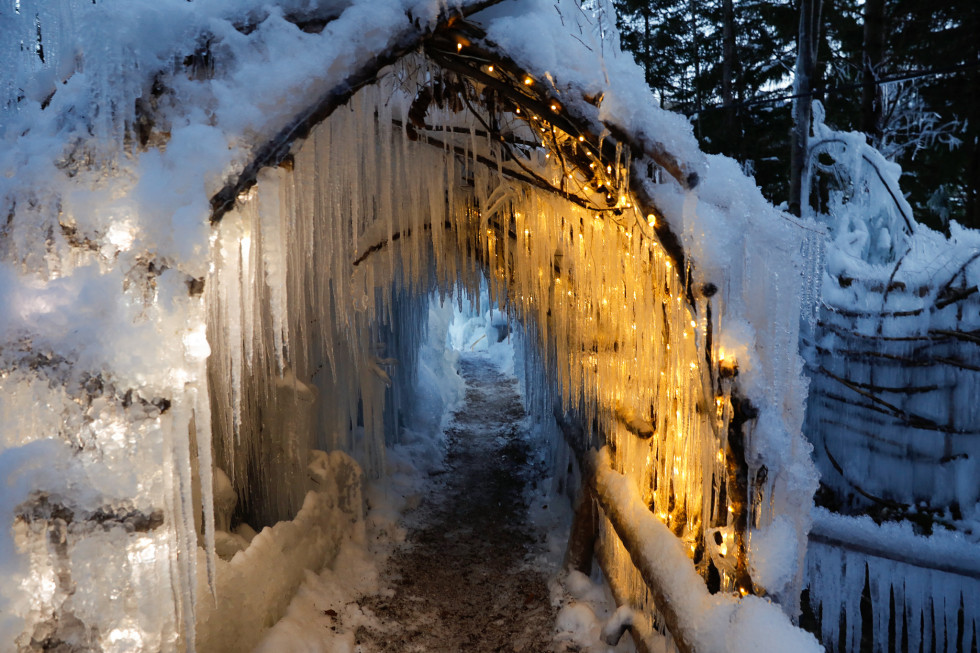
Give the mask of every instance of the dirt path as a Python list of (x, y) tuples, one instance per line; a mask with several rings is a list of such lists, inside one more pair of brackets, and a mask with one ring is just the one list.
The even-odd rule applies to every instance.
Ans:
[(446, 462), (447, 472), (435, 478), (413, 520), (417, 525), (409, 531), (407, 545), (391, 557), (382, 575), (382, 585), (393, 589), (393, 595), (364, 597), (359, 603), (363, 609), (372, 611), (385, 626), (382, 631), (362, 627), (356, 634), (361, 651), (474, 653), (505, 652), (543, 653), (551, 650), (555, 615), (550, 603), (546, 577), (524, 561), (541, 547), (527, 518), (522, 492), (536, 472), (529, 463), (529, 447), (521, 436), (524, 413), (515, 378), (502, 375), (486, 361), (471, 355), (460, 360), (460, 371), (467, 384), (466, 400), (448, 429), (449, 447)]

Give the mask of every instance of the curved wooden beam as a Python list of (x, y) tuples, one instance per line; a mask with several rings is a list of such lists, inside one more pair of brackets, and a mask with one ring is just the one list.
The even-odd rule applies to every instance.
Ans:
[(498, 3), (503, 0), (480, 0), (460, 8), (450, 7), (442, 10), (435, 29), (430, 32), (425, 32), (419, 22), (409, 15), (406, 27), (394, 37), (388, 50), (372, 57), (353, 70), (342, 82), (328, 90), (312, 105), (299, 113), (270, 139), (256, 150), (247, 166), (211, 198), (211, 223), (218, 222), (234, 205), (239, 195), (255, 185), (258, 173), (262, 168), (276, 166), (286, 160), (293, 145), (309, 136), (315, 126), (327, 118), (338, 108), (346, 103), (357, 91), (375, 81), (383, 68), (394, 63), (414, 50), (431, 34), (450, 26), (459, 20)]

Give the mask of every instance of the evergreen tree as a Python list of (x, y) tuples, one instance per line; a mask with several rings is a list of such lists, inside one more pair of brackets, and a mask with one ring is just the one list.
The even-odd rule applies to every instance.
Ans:
[[(949, 218), (980, 228), (980, 144), (977, 136), (980, 123), (980, 3), (975, 0), (946, 0), (941, 3), (925, 3), (920, 0), (822, 0), (813, 30), (815, 54), (806, 98), (822, 100), (829, 124), (839, 129), (865, 131), (875, 146), (904, 167), (903, 186), (920, 219), (939, 227)], [(790, 196), (789, 152), (792, 120), (789, 100), (798, 51), (797, 38), (801, 6), (817, 0), (616, 0), (624, 46), (635, 54), (662, 106), (690, 116), (703, 149), (733, 156), (752, 174), (770, 200), (779, 203)], [(887, 81), (917, 73), (928, 73), (914, 80)]]

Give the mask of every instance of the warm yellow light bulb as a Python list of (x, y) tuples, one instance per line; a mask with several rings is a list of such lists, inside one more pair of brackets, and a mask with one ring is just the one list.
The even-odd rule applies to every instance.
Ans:
[(493, 65), (489, 65), (488, 68), (488, 72), (493, 73), (494, 71), (494, 67)]
[(524, 84), (529, 86), (533, 84), (533, 80), (530, 76), (524, 78)]
[(463, 47), (462, 43), (457, 43), (457, 50), (458, 52), (461, 51), (462, 47)]

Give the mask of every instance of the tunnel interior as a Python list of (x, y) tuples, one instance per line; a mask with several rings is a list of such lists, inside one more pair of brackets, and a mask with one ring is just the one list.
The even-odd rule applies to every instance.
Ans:
[[(696, 567), (716, 590), (747, 583), (743, 534), (748, 512), (727, 428), (733, 414), (731, 365), (718, 343), (719, 310), (711, 311), (713, 291), (692, 291), (678, 267), (684, 264), (661, 243), (656, 214), (643, 215), (631, 191), (629, 149), (610, 146), (562, 117), (559, 101), (544, 107), (530, 94), (525, 105), (478, 78), (450, 70), (423, 55), (411, 55), (386, 69), (291, 148), (279, 164), (259, 170), (255, 182), (213, 226), (210, 273), (205, 285), (213, 470), (198, 460), (201, 488), (230, 485), (238, 501), (233, 515), (217, 524), (233, 530), (245, 523), (253, 531), (293, 517), (304, 503), (311, 452), (341, 450), (353, 455), (370, 478), (384, 474), (385, 445), (397, 444), (401, 429), (419, 404), (419, 354), (425, 342), (431, 305), (482, 301), (508, 315), (523, 344), (520, 366), (529, 412), (551, 422), (548, 461), (567, 467), (574, 451), (609, 445), (617, 470), (635, 482), (645, 504), (681, 541)], [(609, 547), (617, 565), (627, 575), (636, 573), (624, 548)], [(542, 80), (509, 74), (515, 87), (531, 87)], [(203, 541), (209, 540), (206, 514), (198, 528)], [(766, 519), (761, 498), (754, 519)], [(654, 611), (650, 596), (635, 599)], [(564, 439), (552, 415), (566, 426)]]

